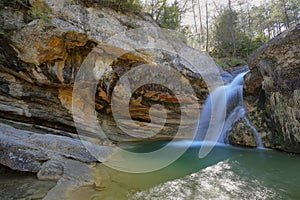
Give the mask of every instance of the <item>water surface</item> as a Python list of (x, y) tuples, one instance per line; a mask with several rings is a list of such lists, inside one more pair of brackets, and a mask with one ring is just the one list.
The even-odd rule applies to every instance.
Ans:
[[(202, 144), (201, 142), (195, 142), (182, 157), (170, 165), (158, 171), (142, 174), (133, 174), (117, 171), (100, 164), (94, 167), (94, 176), (102, 184), (93, 186), (89, 185), (77, 189), (71, 193), (70, 199), (75, 200), (89, 199), (98, 200), (121, 200), (125, 199), (138, 200), (167, 200), (218, 199), (222, 200), (227, 199), (245, 200), (252, 199), (269, 199), (271, 200), (300, 199), (300, 155), (295, 155), (271, 150), (242, 148), (219, 144), (203, 159), (198, 158), (199, 149)], [(9, 170), (0, 170), (0, 199), (42, 199), (46, 194), (55, 184), (55, 182), (48, 182), (38, 181), (34, 174), (22, 174), (13, 172)], [(136, 152), (148, 152), (160, 148), (166, 144), (166, 141), (133, 144), (125, 145), (125, 149)], [(182, 148), (189, 142), (183, 141), (178, 141), (172, 146), (175, 148)], [(163, 156), (152, 162), (158, 162), (164, 158)]]
[[(194, 144), (182, 157), (172, 164), (165, 168), (158, 171), (144, 174), (132, 174), (120, 172), (103, 167), (99, 167), (99, 177), (105, 170), (106, 176), (110, 179), (110, 183), (98, 193), (91, 192), (93, 199), (152, 199), (180, 199), (184, 200), (197, 199), (280, 199), (300, 199), (300, 156), (271, 150), (261, 149), (254, 149), (233, 147), (228, 145), (219, 145), (215, 146), (208, 156), (203, 159), (198, 159), (198, 154), (201, 142)], [(162, 147), (166, 142), (161, 141), (159, 142), (139, 144), (127, 147), (130, 151), (141, 152), (146, 152)], [(186, 143), (182, 141), (173, 146), (176, 148), (182, 148)], [(163, 157), (158, 159), (164, 159)]]

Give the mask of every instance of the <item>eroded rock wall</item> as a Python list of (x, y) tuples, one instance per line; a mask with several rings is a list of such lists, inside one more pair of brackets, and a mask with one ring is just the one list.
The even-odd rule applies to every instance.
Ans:
[[(197, 99), (201, 105), (208, 93), (207, 87), (200, 74), (195, 71), (190, 63), (183, 59), (174, 52), (169, 52), (162, 49), (139, 50), (144, 45), (152, 42), (152, 38), (145, 38), (145, 33), (141, 31), (123, 35), (117, 40), (111, 39), (113, 45), (107, 49), (103, 43), (114, 36), (127, 31), (133, 28), (150, 27), (158, 28), (154, 21), (146, 14), (135, 15), (118, 13), (111, 9), (103, 7), (88, 7), (70, 0), (31, 0), (30, 5), (31, 12), (39, 13), (39, 17), (29, 20), (27, 10), (18, 10), (7, 7), (1, 9), (0, 14), (3, 23), (2, 28), (7, 33), (0, 36), (0, 117), (10, 120), (29, 123), (40, 127), (57, 129), (56, 134), (76, 133), (72, 112), (72, 95), (75, 78), (78, 71), (86, 57), (96, 48), (98, 58), (90, 61), (91, 69), (96, 76), (100, 72), (99, 63), (104, 63), (121, 50), (126, 52), (112, 61), (105, 72), (106, 76), (99, 80), (95, 102), (95, 107), (100, 122), (110, 138), (116, 141), (132, 140), (118, 128), (112, 118), (111, 107), (111, 96), (114, 86), (121, 76), (133, 68), (142, 64), (147, 64), (160, 67), (173, 68), (183, 75), (183, 79), (178, 80), (183, 84), (191, 84), (197, 97), (186, 94), (185, 104), (189, 105), (190, 99)], [(149, 114), (149, 108), (155, 104), (161, 104), (170, 110), (166, 125), (157, 137), (173, 137), (180, 123), (180, 111), (178, 102), (171, 90), (150, 84), (137, 90), (132, 96), (130, 104), (130, 111), (131, 119), (125, 119), (121, 122), (130, 128), (135, 129), (151, 121)], [(182, 39), (175, 34), (159, 38), (165, 45), (183, 49), (188, 52), (190, 48), (186, 45)], [(205, 69), (205, 59), (209, 57), (200, 51), (196, 58), (203, 61), (199, 62)], [(194, 124), (200, 110), (195, 110), (194, 114), (189, 117)], [(86, 131), (92, 131), (82, 123), (82, 129)], [(183, 125), (188, 128), (191, 122), (186, 121)], [(160, 116), (160, 109), (153, 111)], [(84, 107), (81, 108), (84, 113)]]
[(300, 152), (300, 24), (284, 32), (276, 37), (260, 48), (251, 56), (249, 64), (250, 72), (246, 77), (245, 84), (245, 91), (248, 101), (252, 106), (250, 113), (251, 120), (256, 126), (261, 135), (266, 146), (279, 149), (290, 152)]

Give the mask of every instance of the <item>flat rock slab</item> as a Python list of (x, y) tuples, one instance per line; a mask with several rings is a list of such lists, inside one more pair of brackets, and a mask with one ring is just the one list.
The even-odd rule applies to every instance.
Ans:
[[(19, 129), (7, 124), (0, 123), (0, 164), (8, 167), (14, 170), (38, 173), (38, 178), (45, 180), (57, 180), (65, 173), (66, 163), (70, 160), (76, 161), (85, 165), (98, 162), (99, 161), (88, 152), (79, 139), (69, 138), (69, 137), (46, 134), (42, 134)], [(97, 146), (98, 151), (103, 152), (103, 155), (109, 155), (111, 151), (111, 147), (101, 146)]]

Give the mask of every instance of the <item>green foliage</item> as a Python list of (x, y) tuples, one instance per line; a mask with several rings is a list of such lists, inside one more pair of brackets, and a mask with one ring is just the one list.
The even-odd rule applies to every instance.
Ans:
[(23, 9), (23, 8), (27, 11), (26, 13), (28, 16), (29, 20), (36, 19), (41, 19), (45, 21), (50, 22), (50, 18), (47, 14), (37, 10), (34, 10), (30, 5), (28, 0), (0, 0), (0, 7), (3, 6), (8, 6), (17, 9)]
[(5, 33), (1, 24), (0, 25), (0, 35), (5, 35)]
[(74, 4), (79, 4), (81, 3), (88, 7), (92, 6), (107, 7), (111, 8), (119, 12), (128, 13), (137, 13), (141, 11), (142, 9), (142, 5), (140, 1), (138, 0), (72, 0)]
[(152, 0), (150, 4), (146, 5), (146, 11), (150, 13), (153, 18), (162, 28), (165, 28), (173, 30), (179, 30), (181, 23), (181, 22), (180, 18), (182, 13), (181, 13), (178, 1), (176, 0), (171, 4), (169, 4), (167, 0)]
[(236, 44), (236, 36), (239, 34), (237, 28), (237, 23), (238, 15), (236, 12), (229, 9), (226, 9), (217, 17), (214, 25), (213, 36), (214, 47), (213, 54), (223, 57), (233, 56), (233, 55), (236, 50), (234, 44), (235, 42)]
[(49, 23), (50, 23), (51, 19), (48, 15), (42, 12), (35, 10), (31, 9), (28, 11), (28, 15), (29, 15), (31, 19), (41, 19)]
[(229, 57), (225, 58), (216, 58), (214, 59), (216, 63), (220, 65), (223, 69), (227, 69), (241, 65), (245, 65), (246, 63), (244, 59), (235, 57)]
[[(219, 58), (227, 58), (238, 57), (244, 60), (248, 60), (249, 55), (267, 41), (294, 25), (300, 23), (300, 0), (268, 0), (260, 5), (255, 6), (248, 1), (244, 0), (232, 1), (231, 6), (220, 7), (216, 6), (218, 11), (216, 16), (213, 18), (208, 37), (209, 41), (210, 49), (212, 56)], [(230, 66), (234, 64), (229, 63), (221, 61), (224, 66)], [(203, 40), (198, 41), (203, 44)]]
[[(234, 11), (228, 10), (230, 9), (226, 9), (216, 18), (213, 31), (212, 30), (213, 36), (213, 42), (212, 40), (213, 48), (211, 52), (213, 56), (218, 58), (237, 57), (244, 58), (242, 59), (247, 60), (250, 54), (255, 50), (265, 43), (269, 38), (260, 32), (252, 33), (248, 30), (246, 30), (245, 25), (239, 23), (239, 19), (241, 18), (241, 14)], [(225, 66), (230, 66), (235, 65), (235, 62), (226, 62)]]
[(173, 30), (177, 30), (180, 26), (180, 15), (178, 3), (176, 0), (172, 5), (167, 5), (163, 7), (162, 13), (159, 19), (158, 18), (158, 23), (159, 23), (161, 27)]
[(181, 27), (181, 28), (180, 32), (188, 38), (192, 38), (193, 36), (193, 32), (192, 34), (191, 27), (189, 26), (185, 26)]
[(138, 1), (140, 0), (111, 0), (112, 4), (113, 4), (113, 8), (118, 11), (125, 13), (137, 13), (141, 11), (142, 7), (140, 2)]

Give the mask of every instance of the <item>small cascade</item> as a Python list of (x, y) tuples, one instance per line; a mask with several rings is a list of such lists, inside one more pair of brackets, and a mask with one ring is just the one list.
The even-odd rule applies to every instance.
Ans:
[(256, 129), (250, 122), (246, 116), (244, 116), (244, 119), (247, 124), (252, 130), (254, 134), (257, 144), (257, 148), (264, 148), (261, 138), (258, 133)]
[(202, 141), (212, 141), (220, 143), (228, 143), (228, 139), (226, 133), (232, 126), (236, 122), (240, 119), (244, 118), (247, 124), (253, 131), (258, 147), (263, 147), (261, 139), (257, 131), (247, 118), (245, 106), (243, 100), (243, 89), (244, 77), (249, 71), (238, 74), (228, 85), (218, 87), (212, 91), (205, 102), (204, 106), (201, 113), (196, 139)]

